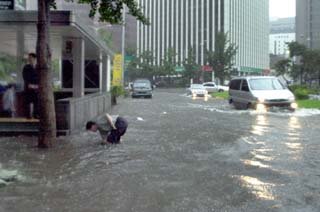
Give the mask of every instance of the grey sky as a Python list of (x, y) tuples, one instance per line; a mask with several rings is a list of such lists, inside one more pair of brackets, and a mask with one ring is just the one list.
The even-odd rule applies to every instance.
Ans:
[(296, 12), (295, 10), (296, 0), (269, 0), (270, 4), (270, 17), (277, 17), (281, 18), (286, 17), (294, 17)]

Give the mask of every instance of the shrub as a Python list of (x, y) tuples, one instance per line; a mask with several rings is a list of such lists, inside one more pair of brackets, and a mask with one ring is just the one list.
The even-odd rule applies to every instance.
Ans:
[(112, 96), (118, 97), (124, 95), (126, 94), (124, 93), (126, 93), (124, 88), (121, 86), (112, 86), (111, 91)]
[(294, 94), (296, 90), (299, 89), (307, 89), (308, 91), (308, 87), (305, 85), (291, 85), (287, 88), (289, 88), (289, 90), (293, 92)]
[(311, 89), (309, 89), (309, 94), (314, 94), (315, 95), (320, 94), (320, 93), (319, 89), (313, 88)]
[(297, 88), (294, 90), (294, 94), (296, 98), (296, 99), (301, 100), (308, 99), (309, 97), (309, 90), (305, 88), (304, 88), (300, 87), (302, 88)]

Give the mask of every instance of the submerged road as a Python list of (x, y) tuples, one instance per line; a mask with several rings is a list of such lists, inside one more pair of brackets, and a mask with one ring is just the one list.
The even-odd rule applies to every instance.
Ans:
[(164, 212), (187, 211), (196, 212), (219, 211), (246, 211), (250, 212), (265, 211), (311, 211), (320, 211), (320, 112), (315, 110), (299, 110), (294, 113), (276, 111), (264, 114), (259, 114), (253, 111), (236, 111), (223, 100), (211, 99), (206, 102), (201, 99), (194, 100), (184, 95), (184, 90), (160, 90), (155, 92), (153, 99), (133, 99), (129, 98), (121, 100), (119, 105), (113, 108), (112, 114), (120, 114), (129, 120), (129, 128), (122, 144), (114, 146), (99, 146), (99, 135), (89, 135), (85, 133), (59, 139), (59, 145), (48, 151), (33, 149), (34, 138), (0, 138), (0, 176), (14, 175), (13, 182), (6, 184), (0, 182), (0, 211), (19, 211), (23, 212), (50, 211), (98, 212), (102, 211), (115, 212)]

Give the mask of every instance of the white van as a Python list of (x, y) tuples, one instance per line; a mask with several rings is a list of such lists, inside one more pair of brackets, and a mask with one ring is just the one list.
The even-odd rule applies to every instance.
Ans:
[(238, 109), (244, 109), (253, 108), (259, 110), (265, 110), (270, 107), (276, 106), (277, 107), (285, 107), (291, 110), (295, 110), (297, 107), (294, 96), (290, 90), (285, 86), (275, 77), (267, 77), (257, 76), (255, 77), (239, 77), (232, 79), (229, 85), (229, 103), (234, 105)]

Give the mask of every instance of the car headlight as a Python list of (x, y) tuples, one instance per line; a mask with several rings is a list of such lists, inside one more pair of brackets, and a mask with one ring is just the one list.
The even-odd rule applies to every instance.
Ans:
[(294, 102), (292, 103), (291, 103), (290, 107), (293, 109), (297, 109), (298, 108), (298, 104)]
[(261, 97), (259, 97), (258, 100), (259, 103), (264, 103), (265, 101), (265, 99)]
[(256, 111), (261, 113), (262, 112), (266, 112), (267, 110), (266, 106), (263, 104), (260, 103), (256, 105)]

